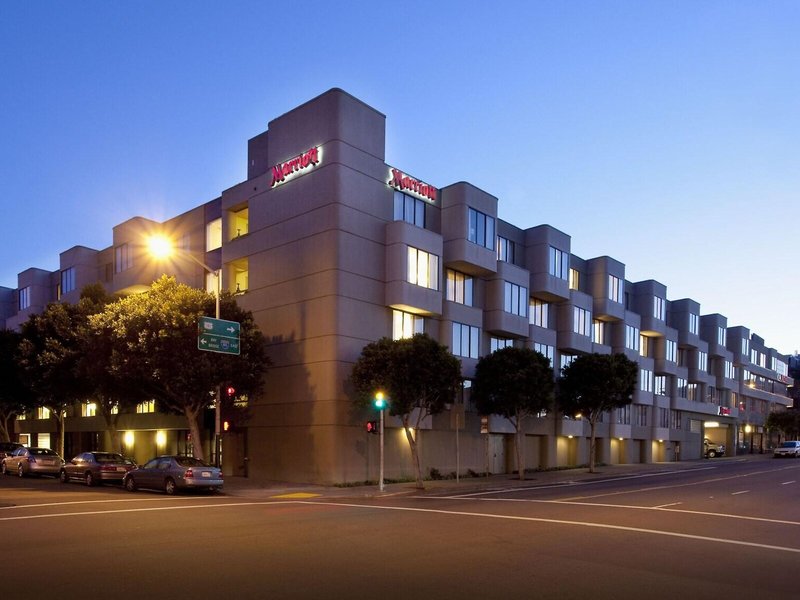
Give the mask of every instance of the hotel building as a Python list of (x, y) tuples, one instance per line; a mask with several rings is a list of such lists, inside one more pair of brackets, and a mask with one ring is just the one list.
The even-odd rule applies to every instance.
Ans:
[[(112, 246), (99, 250), (78, 246), (61, 253), (58, 272), (31, 268), (19, 274), (17, 289), (0, 288), (0, 323), (13, 330), (52, 301), (76, 302), (82, 286), (99, 281), (112, 293), (137, 293), (166, 271), (147, 257), (144, 238), (162, 232), (212, 270), (221, 269), (223, 289), (238, 293), (238, 303), (252, 313), (267, 339), (271, 366), (262, 396), (248, 399), (252, 415), (246, 424), (223, 433), (225, 474), (264, 479), (327, 483), (378, 479), (378, 437), (367, 433), (363, 424), (375, 414), (354, 410), (347, 378), (364, 345), (385, 336), (400, 337), (423, 331), (448, 346), (461, 361), (465, 382), (463, 392), (444, 413), (428, 418), (418, 432), (423, 470), (508, 472), (514, 468), (513, 428), (496, 414), (482, 419), (470, 400), (470, 381), (479, 357), (507, 345), (534, 348), (548, 357), (557, 371), (580, 354), (622, 352), (639, 364), (639, 383), (631, 405), (605, 415), (598, 429), (598, 460), (607, 463), (639, 463), (701, 458), (705, 439), (726, 444), (727, 454), (765, 447), (764, 423), (769, 411), (789, 405), (787, 359), (744, 326), (733, 325), (721, 314), (702, 312), (700, 302), (690, 298), (670, 299), (665, 285), (656, 280), (628, 281), (623, 262), (607, 256), (584, 258), (571, 254), (571, 236), (546, 224), (525, 228), (498, 219), (498, 198), (464, 181), (438, 188), (385, 161), (385, 116), (342, 90), (333, 89), (269, 122), (268, 129), (248, 141), (247, 179), (222, 192), (221, 196), (163, 223), (136, 216), (114, 227)], [(527, 421), (526, 465), (543, 468), (581, 464), (588, 461), (588, 425), (582, 418), (552, 412)], [(159, 452), (187, 450), (187, 426), (182, 417), (160, 413), (155, 401), (119, 418), (126, 452), (142, 461)], [(103, 422), (85, 402), (68, 414), (66, 455), (110, 445)], [(386, 441), (387, 478), (412, 476), (411, 456), (397, 419), (389, 417)], [(30, 444), (48, 444), (55, 425), (41, 411), (16, 421), (16, 435)], [(214, 276), (191, 260), (175, 260), (167, 271), (189, 285), (215, 290)]]

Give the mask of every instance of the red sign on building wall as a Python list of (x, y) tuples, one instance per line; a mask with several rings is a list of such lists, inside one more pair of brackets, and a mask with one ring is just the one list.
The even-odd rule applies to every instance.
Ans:
[(437, 188), (428, 184), (422, 182), (409, 176), (397, 169), (390, 168), (390, 179), (387, 184), (401, 191), (408, 192), (430, 202), (435, 202), (437, 197)]
[(275, 187), (278, 184), (282, 183), (290, 176), (295, 173), (314, 165), (318, 164), (321, 160), (319, 147), (313, 147), (307, 151), (289, 160), (272, 167), (272, 182), (271, 187)]

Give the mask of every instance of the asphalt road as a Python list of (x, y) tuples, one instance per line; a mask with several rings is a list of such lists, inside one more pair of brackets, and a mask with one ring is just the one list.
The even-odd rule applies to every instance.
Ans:
[(0, 478), (0, 532), (5, 558), (0, 579), (0, 598), (7, 600), (123, 598), (539, 598), (702, 598), (706, 600), (752, 596), (771, 598), (800, 598), (800, 460), (736, 461), (699, 461), (695, 468), (573, 481), (541, 482), (468, 492), (453, 489), (369, 499), (351, 491), (337, 491), (317, 497), (229, 496), (168, 496), (154, 493), (129, 494), (119, 489), (63, 485), (51, 480)]

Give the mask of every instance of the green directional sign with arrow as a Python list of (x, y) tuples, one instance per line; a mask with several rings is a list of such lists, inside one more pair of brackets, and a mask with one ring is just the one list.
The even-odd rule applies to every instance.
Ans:
[(206, 351), (239, 355), (240, 353), (240, 322), (230, 321), (208, 317), (201, 317), (198, 324), (198, 349)]

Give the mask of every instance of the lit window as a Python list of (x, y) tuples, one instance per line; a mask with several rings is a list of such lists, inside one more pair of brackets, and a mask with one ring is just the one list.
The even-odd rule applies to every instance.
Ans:
[(504, 282), (504, 311), (513, 314), (523, 317), (527, 317), (528, 299), (528, 289), (524, 287), (508, 282)]
[(227, 272), (231, 277), (231, 291), (235, 293), (245, 293), (249, 288), (249, 262), (247, 258), (243, 258), (230, 263), (230, 268)]
[(654, 376), (653, 371), (645, 369), (640, 369), (640, 390), (644, 392), (652, 392), (653, 390)]
[(64, 294), (68, 293), (76, 289), (75, 271), (75, 267), (69, 267), (61, 272), (61, 293)]
[(665, 299), (654, 295), (653, 302), (653, 314), (654, 318), (661, 320), (665, 320)]
[(438, 273), (439, 265), (439, 256), (408, 246), (408, 281), (409, 283), (435, 290), (439, 290), (439, 277)]
[(666, 344), (665, 350), (666, 356), (666, 360), (673, 362), (677, 362), (677, 342), (672, 340), (666, 340), (665, 344)]
[(394, 221), (404, 221), (422, 228), (425, 228), (425, 202), (422, 200), (403, 193), (399, 191), (394, 191)]
[[(659, 375), (654, 377), (654, 392), (656, 395), (667, 396), (667, 377), (664, 375)], [(662, 427), (667, 425), (661, 425)]]
[(722, 327), (718, 327), (718, 338), (717, 343), (722, 346), (726, 346), (726, 329)]
[(155, 413), (155, 400), (150, 400), (137, 404), (136, 409), (136, 414)]
[(593, 320), (592, 339), (593, 342), (599, 344), (606, 344), (606, 325), (603, 321), (597, 320)]
[(495, 223), (494, 218), (469, 207), (468, 211), (469, 218), (468, 240), (490, 250), (494, 250), (495, 236)]
[(608, 276), (609, 287), (609, 291), (608, 295), (609, 299), (615, 302), (621, 303), (623, 298), (623, 280), (612, 275)]
[(88, 403), (81, 403), (81, 417), (89, 417), (96, 416), (97, 408), (96, 403)]
[(38, 407), (37, 410), (37, 419), (49, 419), (51, 415), (51, 411), (46, 407)]
[(473, 306), (473, 277), (451, 269), (446, 269), (447, 281), (446, 300), (469, 306)]
[(650, 347), (650, 341), (648, 337), (640, 334), (640, 356), (645, 357), (649, 357)]
[(698, 351), (697, 368), (701, 371), (706, 371), (708, 367), (708, 357), (707, 353), (702, 351)]
[(577, 269), (569, 268), (569, 288), (572, 290), (579, 290), (580, 284), (580, 273)]
[(469, 358), (479, 358), (479, 338), (480, 332), (479, 328), (460, 323), (453, 322), (452, 351), (453, 355)]
[(699, 316), (690, 312), (689, 317), (689, 332), (693, 334), (698, 334), (699, 326)]
[(573, 309), (573, 332), (589, 337), (592, 333), (591, 329), (592, 323), (591, 318), (591, 314), (588, 310), (575, 306)]
[(222, 245), (222, 219), (218, 218), (206, 224), (206, 251), (211, 251), (221, 247)]
[(529, 305), (529, 323), (541, 327), (548, 327), (548, 322), (549, 304), (541, 300), (531, 297)]
[(402, 311), (398, 310), (393, 310), (393, 328), (392, 339), (395, 340), (409, 338), (418, 333), (423, 333), (423, 325), (424, 321), (423, 317)]
[(249, 233), (249, 209), (246, 207), (242, 209), (231, 213), (231, 234), (234, 239)]

